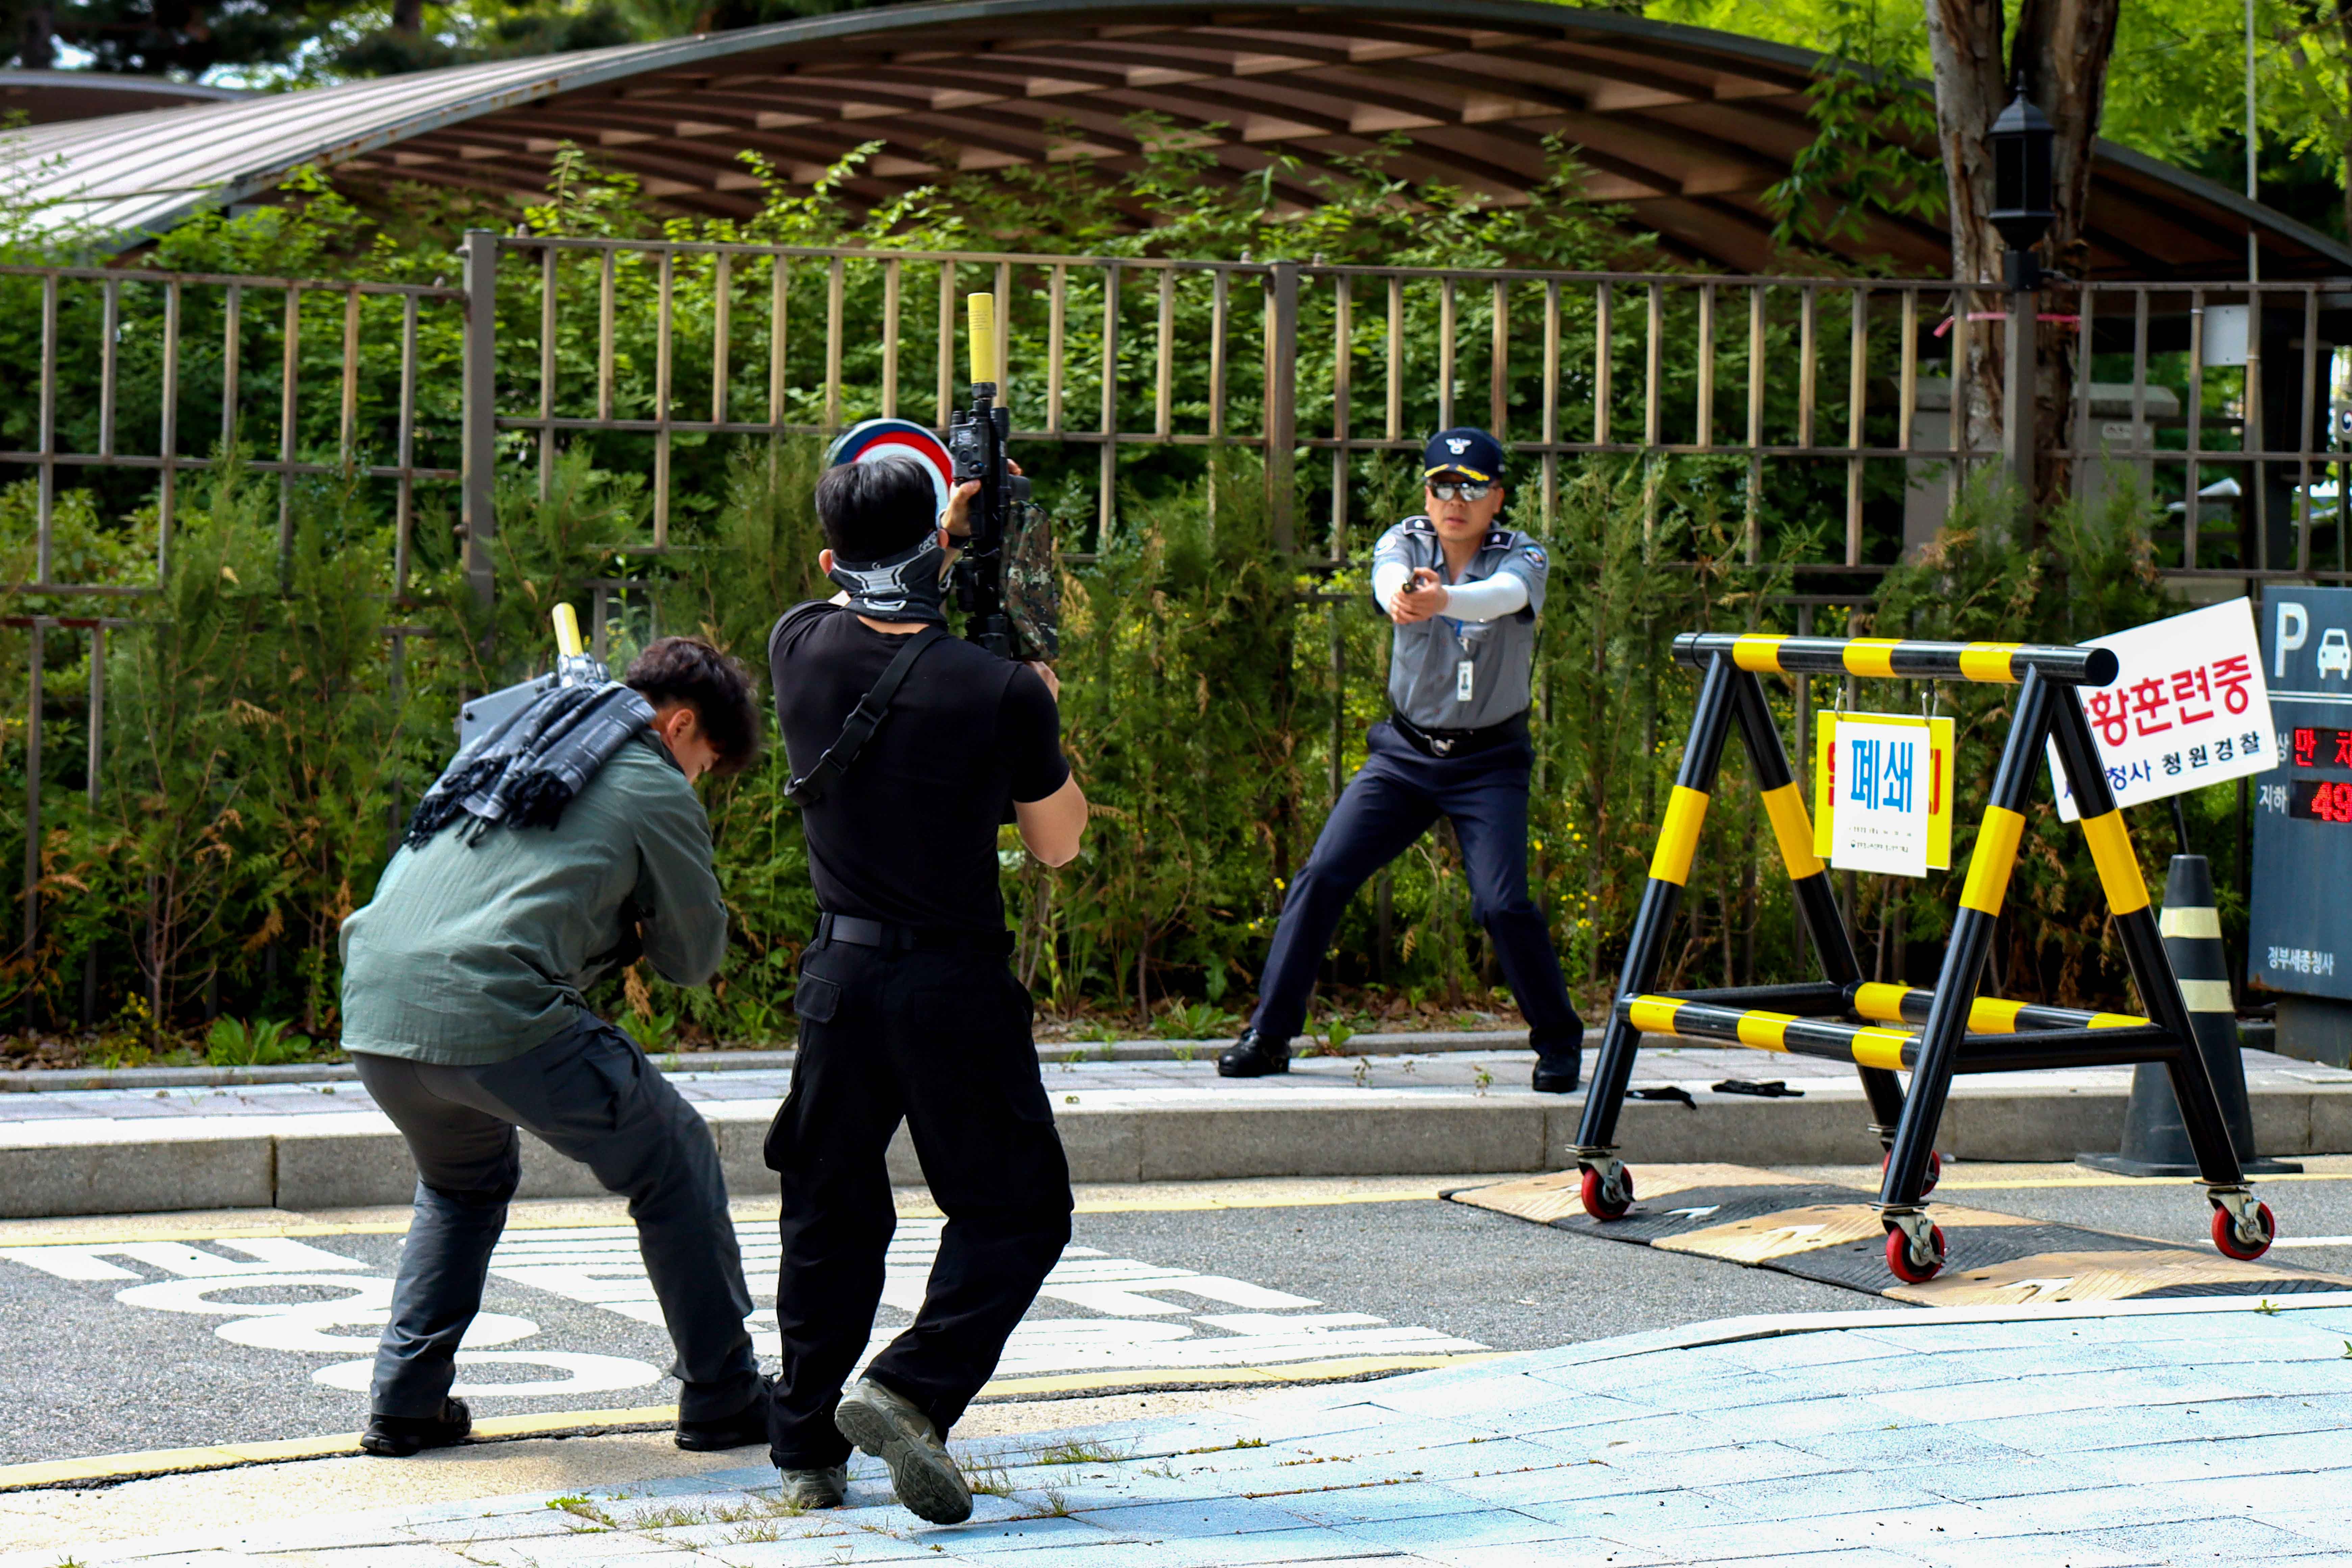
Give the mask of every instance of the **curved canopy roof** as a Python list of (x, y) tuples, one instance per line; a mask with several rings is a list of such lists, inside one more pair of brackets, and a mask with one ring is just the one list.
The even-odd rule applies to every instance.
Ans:
[(236, 100), (248, 96), (242, 90), (131, 74), (67, 70), (0, 69), (0, 115), (21, 114), (28, 124), (47, 124), (198, 103)]
[[(261, 193), (304, 162), (478, 189), (536, 194), (556, 148), (572, 141), (642, 179), (646, 193), (684, 210), (743, 216), (757, 207), (757, 183), (738, 154), (750, 149), (803, 181), (862, 142), (884, 143), (848, 191), (877, 201), (936, 177), (944, 165), (977, 170), (1094, 155), (1113, 168), (1139, 154), (1131, 121), (1146, 113), (1187, 129), (1219, 126), (1217, 163), (1236, 182), (1283, 156), (1276, 190), (1311, 203), (1315, 168), (1401, 132), (1411, 143), (1392, 169), (1518, 202), (1545, 177), (1544, 139), (1556, 133), (1580, 150), (1593, 198), (1623, 204), (1677, 253), (1727, 271), (1765, 271), (1774, 261), (1760, 197), (1812, 137), (1806, 100), (1817, 56), (1744, 37), (1527, 0), (1378, 0), (1238, 5), (1143, 0), (950, 0), (852, 12), (685, 39), (439, 70), (30, 130), (0, 146), (0, 171), (47, 205), (53, 219), (125, 237), (161, 229), (198, 206)], [(2352, 250), (2221, 187), (2112, 144), (2101, 144), (2090, 217), (2094, 275), (2149, 279), (2242, 278), (2248, 226), (2261, 231), (2266, 279), (2352, 275)], [(1882, 217), (1844, 248), (1930, 275), (1948, 266), (1941, 226)]]

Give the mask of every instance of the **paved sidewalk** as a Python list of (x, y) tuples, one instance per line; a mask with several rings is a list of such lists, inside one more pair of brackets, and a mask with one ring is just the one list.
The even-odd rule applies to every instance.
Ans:
[[(1064, 1058), (1045, 1074), (1076, 1181), (1104, 1183), (1553, 1170), (1564, 1163), (1584, 1097), (1533, 1094), (1524, 1049), (1297, 1058), (1287, 1076), (1243, 1081), (1217, 1078), (1212, 1059), (1110, 1062)], [(413, 1190), (414, 1173), (401, 1140), (355, 1081), (0, 1094), (0, 1218), (247, 1207), (310, 1210), (402, 1203)], [(1695, 1044), (1644, 1048), (1633, 1084), (1682, 1096), (1629, 1101), (1621, 1122), (1622, 1143), (1637, 1163), (1724, 1161), (1757, 1165), (1859, 1163), (1879, 1157), (1852, 1068), (1811, 1058)], [(2129, 1069), (2076, 1068), (1961, 1079), (1947, 1110), (1937, 1146), (1965, 1160), (2049, 1161), (2118, 1145), (2130, 1082)], [(2258, 1148), (2272, 1154), (2352, 1152), (2352, 1072), (2249, 1050), (2244, 1054)], [(673, 1080), (710, 1121), (731, 1183), (768, 1185), (760, 1146), (790, 1074), (772, 1069), (673, 1074)], [(588, 1173), (527, 1139), (523, 1194), (542, 1198), (593, 1195)], [(1801, 1093), (1776, 1099), (1716, 1091), (1718, 1082), (1775, 1079)], [(918, 1179), (904, 1138), (892, 1154), (897, 1180)]]
[[(72, 1552), (76, 1562), (159, 1568), (702, 1568), (911, 1562), (1037, 1568), (1206, 1568), (1210, 1565), (1372, 1561), (1406, 1565), (1744, 1563), (1964, 1565), (2352, 1563), (2352, 1295), (2234, 1308), (2192, 1300), (2078, 1310), (1863, 1313), (1746, 1320), (1502, 1359), (1475, 1367), (1269, 1396), (1222, 1411), (960, 1447), (992, 1490), (969, 1525), (934, 1529), (892, 1504), (877, 1466), (857, 1462), (849, 1508), (800, 1516), (781, 1513), (764, 1465), (555, 1498), (543, 1493), (357, 1514), (286, 1519)], [(52, 1550), (0, 1556), (0, 1568), (57, 1568)], [(462, 1460), (495, 1469), (496, 1448)]]

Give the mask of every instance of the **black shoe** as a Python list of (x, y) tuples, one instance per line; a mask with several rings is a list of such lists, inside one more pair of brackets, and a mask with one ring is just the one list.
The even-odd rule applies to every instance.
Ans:
[(462, 1400), (448, 1397), (437, 1417), (408, 1417), (373, 1413), (359, 1440), (363, 1452), (379, 1457), (408, 1457), (426, 1448), (450, 1447), (465, 1442), (470, 1434), (470, 1411)]
[(771, 1442), (769, 1418), (772, 1398), (772, 1381), (764, 1376), (759, 1379), (759, 1392), (752, 1400), (735, 1415), (713, 1420), (689, 1421), (681, 1418), (676, 1426), (675, 1445), (679, 1449), (690, 1451), (722, 1451), (758, 1444), (764, 1446)]
[(1533, 1070), (1532, 1088), (1538, 1093), (1566, 1094), (1577, 1090), (1580, 1085), (1580, 1052), (1556, 1058), (1538, 1058)]
[(1247, 1078), (1286, 1073), (1289, 1069), (1290, 1054), (1286, 1045), (1278, 1045), (1265, 1040), (1254, 1029), (1245, 1029), (1234, 1045), (1220, 1055), (1217, 1060), (1217, 1073), (1223, 1078)]
[(898, 1500), (920, 1518), (936, 1524), (958, 1524), (970, 1518), (972, 1510), (971, 1492), (929, 1418), (908, 1400), (868, 1378), (846, 1392), (836, 1405), (835, 1428), (864, 1453), (885, 1460)]

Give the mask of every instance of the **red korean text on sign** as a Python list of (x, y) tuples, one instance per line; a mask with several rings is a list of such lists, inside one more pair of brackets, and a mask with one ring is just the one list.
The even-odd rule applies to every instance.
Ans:
[(2087, 705), (2091, 721), (2098, 729), (2105, 743), (2112, 747), (2124, 745), (2130, 735), (2130, 720), (2127, 710), (2127, 693), (2118, 690), (2095, 690), (2088, 695)]
[(2173, 700), (2179, 706), (2179, 720), (2184, 725), (2200, 722), (2213, 717), (2213, 710), (2209, 706), (2194, 711), (2190, 706), (2192, 700), (2210, 701), (2211, 694), (2207, 668), (2202, 665), (2174, 673), (2171, 679)]
[(2232, 715), (2246, 712), (2251, 700), (2247, 689), (2252, 678), (2248, 659), (2241, 654), (2222, 659), (2210, 666), (2211, 683), (2222, 689), (2225, 707)]

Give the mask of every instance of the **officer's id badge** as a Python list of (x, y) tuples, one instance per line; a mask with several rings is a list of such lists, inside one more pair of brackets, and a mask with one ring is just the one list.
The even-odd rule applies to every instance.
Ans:
[(1457, 662), (1455, 701), (1462, 703), (1470, 703), (1474, 698), (1475, 667), (1473, 660), (1465, 658)]

